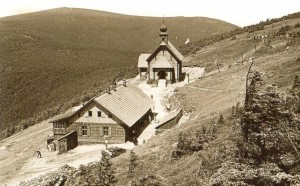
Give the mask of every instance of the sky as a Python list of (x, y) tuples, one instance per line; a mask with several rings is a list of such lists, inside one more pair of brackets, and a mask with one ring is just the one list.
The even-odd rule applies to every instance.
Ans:
[(275, 18), (300, 11), (300, 0), (219, 0), (1, 0), (0, 13), (0, 17), (4, 17), (19, 14), (33, 12), (49, 9), (63, 7), (92, 9), (112, 12), (130, 15), (149, 16), (161, 17), (180, 16), (192, 17), (195, 16), (215, 18), (220, 19), (239, 26), (245, 26), (257, 23), (268, 18)]

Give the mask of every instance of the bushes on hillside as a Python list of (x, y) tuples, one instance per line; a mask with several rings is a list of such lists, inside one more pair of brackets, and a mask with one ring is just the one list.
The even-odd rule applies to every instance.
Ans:
[(255, 72), (251, 78), (251, 82), (247, 92), (244, 110), (241, 119), (241, 124), (242, 138), (237, 143), (238, 150), (237, 153), (237, 160), (223, 163), (221, 168), (210, 179), (210, 185), (216, 186), (223, 185), (300, 185), (300, 178), (299, 174), (300, 166), (300, 143), (299, 139), (300, 133), (300, 85), (298, 76), (296, 76), (294, 84), (290, 92), (284, 95), (277, 92), (275, 84), (268, 86), (266, 91), (262, 92), (258, 89), (258, 85), (261, 80), (261, 73)]
[(140, 178), (137, 180), (132, 181), (131, 186), (165, 186), (167, 185), (163, 182), (162, 178), (158, 177), (157, 175), (151, 174)]
[[(192, 54), (196, 53), (196, 51), (200, 50), (202, 47), (210, 45), (221, 40), (230, 38), (234, 41), (236, 39), (236, 35), (243, 33), (251, 33), (257, 31), (263, 30), (265, 26), (281, 21), (283, 21), (289, 19), (300, 18), (300, 13), (298, 12), (296, 13), (287, 15), (280, 18), (270, 19), (265, 20), (267, 21), (261, 21), (260, 23), (253, 25), (247, 26), (242, 28), (238, 28), (234, 30), (224, 33), (209, 37), (210, 38), (204, 38), (200, 40), (195, 42), (191, 42), (188, 44), (180, 47), (180, 52), (184, 55)], [(286, 33), (287, 30), (291, 30), (290, 29), (288, 24), (287, 26), (278, 32), (278, 36), (283, 35), (281, 34)]]
[(294, 29), (297, 28), (299, 28), (300, 27), (300, 23), (298, 23), (294, 25)]
[(130, 153), (130, 160), (129, 164), (128, 177), (132, 177), (133, 176), (133, 172), (136, 167), (137, 167), (139, 163), (138, 162), (138, 157), (134, 151), (132, 150)]
[(252, 185), (267, 186), (283, 186), (296, 185), (300, 184), (300, 175), (291, 175), (284, 172), (274, 163), (268, 163), (260, 165), (258, 167), (247, 164), (232, 162), (224, 162), (222, 166), (217, 173), (212, 176), (209, 181), (209, 185), (215, 186), (232, 185), (239, 185), (248, 186)]
[[(249, 158), (258, 164), (265, 162), (270, 162), (275, 163), (282, 167), (289, 169), (290, 166), (285, 165), (284, 161), (287, 153), (288, 152), (300, 158), (298, 151), (300, 150), (300, 143), (296, 137), (300, 135), (299, 120), (300, 113), (292, 109), (294, 105), (300, 105), (300, 100), (298, 95), (293, 96), (289, 95), (285, 96), (280, 95), (276, 90), (276, 85), (268, 86), (268, 87), (265, 93), (259, 93), (257, 89), (255, 80), (253, 79), (250, 86), (248, 94), (248, 102), (246, 102), (245, 109), (242, 120), (242, 130), (247, 148), (241, 150), (243, 158)], [(295, 161), (291, 164), (293, 165), (300, 162)]]
[(68, 180), (65, 185), (68, 186), (78, 185), (87, 186), (91, 185), (104, 186), (109, 186), (113, 185), (116, 181), (113, 168), (112, 167), (112, 163), (110, 162), (110, 158), (108, 153), (104, 151), (102, 151), (102, 157), (100, 161), (86, 165), (81, 165), (76, 173), (73, 174), (73, 178)]
[(87, 165), (82, 165), (77, 169), (73, 167), (66, 165), (60, 168), (56, 171), (45, 174), (38, 177), (25, 182), (21, 182), (19, 186), (57, 186), (55, 185), (64, 186), (72, 186), (77, 185), (88, 186), (92, 185), (103, 186), (113, 186), (116, 181), (114, 170), (110, 161), (110, 157), (108, 153), (102, 150), (102, 157), (100, 161), (91, 163)]
[(275, 34), (275, 36), (285, 35), (287, 32), (288, 31), (292, 29), (293, 28), (289, 25), (288, 25), (281, 27)]
[(75, 173), (76, 169), (67, 165), (63, 166), (57, 170), (49, 173), (45, 175), (41, 175), (28, 181), (24, 181), (20, 183), (20, 186), (48, 186), (63, 185), (67, 180), (72, 179), (72, 175)]
[(215, 137), (214, 135), (216, 131), (216, 125), (213, 125), (209, 127), (210, 128), (204, 126), (200, 127), (196, 132), (196, 134), (190, 134), (186, 132), (180, 132), (178, 138), (178, 143), (175, 150), (172, 153), (171, 157), (176, 159), (181, 157), (185, 155), (190, 155), (194, 153), (195, 152), (205, 149), (210, 141), (214, 139)]

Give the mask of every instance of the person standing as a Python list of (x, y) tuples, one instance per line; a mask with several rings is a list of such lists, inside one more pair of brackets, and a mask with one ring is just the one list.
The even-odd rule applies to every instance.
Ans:
[(105, 145), (107, 151), (108, 145), (108, 140), (105, 140)]
[(41, 153), (38, 149), (36, 152), (37, 154), (37, 158), (42, 158)]

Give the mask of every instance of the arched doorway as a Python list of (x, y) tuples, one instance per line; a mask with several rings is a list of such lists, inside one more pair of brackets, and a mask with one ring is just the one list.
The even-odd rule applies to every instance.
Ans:
[(159, 79), (166, 79), (166, 72), (162, 70), (158, 72), (158, 75)]

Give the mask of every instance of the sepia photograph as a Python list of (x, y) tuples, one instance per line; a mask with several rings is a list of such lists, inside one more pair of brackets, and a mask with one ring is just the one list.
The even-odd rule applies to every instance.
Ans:
[(232, 0), (2, 0), (0, 7), (0, 186), (300, 186), (300, 2), (293, 0), (254, 0), (250, 1)]

